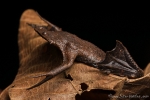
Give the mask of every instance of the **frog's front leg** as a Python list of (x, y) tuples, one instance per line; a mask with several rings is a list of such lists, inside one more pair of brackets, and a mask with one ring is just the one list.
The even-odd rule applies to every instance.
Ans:
[(36, 87), (42, 84), (51, 79), (55, 76), (59, 74), (69, 68), (70, 68), (74, 61), (77, 55), (77, 52), (72, 52), (72, 49), (69, 47), (64, 47), (66, 48), (62, 49), (63, 59), (63, 63), (59, 66), (55, 68), (48, 72), (48, 73), (35, 76), (32, 76), (35, 78), (43, 76), (46, 76), (43, 80), (36, 84), (26, 89), (28, 89), (28, 90)]

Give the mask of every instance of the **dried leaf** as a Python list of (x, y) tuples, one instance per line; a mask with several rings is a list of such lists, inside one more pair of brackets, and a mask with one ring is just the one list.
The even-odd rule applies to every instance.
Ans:
[[(41, 37), (29, 26), (25, 23), (32, 23), (42, 25), (47, 25), (39, 17), (34, 10), (30, 9), (24, 12), (21, 17), (18, 37), (20, 64), (19, 70), (17, 75), (15, 79), (0, 95), (0, 100), (80, 100), (84, 98), (82, 97), (78, 97), (84, 93), (89, 94), (84, 96), (88, 98), (85, 100), (99, 100), (103, 98), (103, 100), (110, 99), (114, 100), (119, 99), (127, 100), (132, 98), (128, 96), (138, 95), (143, 96), (145, 95), (150, 96), (150, 74), (148, 70), (149, 68), (145, 70), (145, 76), (140, 78), (134, 79), (129, 79), (125, 77), (121, 77), (113, 75), (108, 75), (101, 72), (97, 69), (91, 67), (82, 63), (74, 63), (71, 68), (51, 79), (39, 86), (28, 90), (26, 89), (41, 81), (46, 76), (35, 78), (31, 77), (37, 75), (46, 73), (53, 68), (59, 66), (62, 61), (62, 55), (60, 50), (54, 46), (50, 45)], [(96, 90), (100, 90), (100, 92), (92, 92), (93, 94), (90, 92)], [(136, 100), (142, 98), (135, 97)], [(144, 97), (147, 98), (149, 97)]]
[(143, 74), (146, 75), (150, 73), (150, 72), (150, 62), (144, 70), (145, 73)]

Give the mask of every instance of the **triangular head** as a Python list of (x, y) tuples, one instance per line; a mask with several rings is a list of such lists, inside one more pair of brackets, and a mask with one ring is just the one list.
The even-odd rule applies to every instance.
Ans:
[(129, 53), (125, 46), (119, 41), (116, 41), (116, 47), (111, 51), (107, 51), (106, 54), (105, 60), (101, 63), (99, 65), (99, 69), (107, 73), (109, 73), (121, 76), (125, 76), (129, 78), (138, 78), (143, 76), (144, 74), (143, 75), (143, 70), (141, 69), (140, 68), (132, 58)]

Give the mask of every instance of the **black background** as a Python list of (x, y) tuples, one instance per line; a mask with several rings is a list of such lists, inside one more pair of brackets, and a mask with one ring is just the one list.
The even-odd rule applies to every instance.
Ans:
[(137, 9), (133, 10), (119, 10), (121, 9), (115, 10), (111, 8), (106, 10), (107, 7), (103, 8), (95, 5), (77, 5), (73, 3), (71, 4), (61, 4), (57, 5), (57, 3), (41, 2), (34, 2), (20, 1), (16, 4), (11, 6), (6, 5), (9, 3), (1, 3), (1, 5), (5, 5), (1, 9), (1, 19), (0, 38), (1, 36), (0, 42), (1, 46), (0, 51), (0, 88), (3, 89), (10, 84), (13, 80), (17, 72), (19, 65), (18, 48), (17, 37), (18, 33), (19, 21), (21, 15), (23, 11), (30, 8), (35, 10), (39, 12), (39, 14), (54, 24), (60, 27), (65, 31), (75, 34), (79, 37), (93, 43), (103, 50), (106, 51), (112, 50), (115, 46), (115, 40), (119, 40), (126, 46), (129, 51), (131, 55), (140, 67), (144, 69), (146, 65), (150, 62), (150, 35), (149, 37), (150, 31), (150, 11), (141, 10)]

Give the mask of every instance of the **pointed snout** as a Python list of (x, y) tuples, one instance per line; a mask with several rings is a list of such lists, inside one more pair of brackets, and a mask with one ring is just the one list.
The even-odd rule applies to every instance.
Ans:
[(27, 23), (27, 25), (32, 26), (30, 27), (35, 28), (37, 26), (34, 24)]

